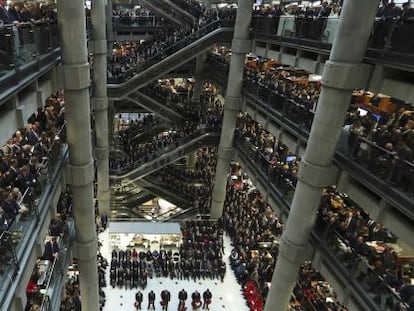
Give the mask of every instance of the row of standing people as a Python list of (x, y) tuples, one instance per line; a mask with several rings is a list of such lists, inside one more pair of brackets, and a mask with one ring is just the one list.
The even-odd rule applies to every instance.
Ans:
[[(212, 294), (210, 290), (206, 289), (202, 295), (196, 289), (191, 295), (191, 305), (193, 310), (196, 310), (200, 308), (209, 310), (209, 306), (212, 300)], [(178, 301), (179, 299), (178, 307), (178, 311), (187, 311), (186, 302), (188, 298), (188, 293), (183, 288), (178, 294)], [(161, 299), (160, 304), (162, 306), (162, 310), (167, 310), (171, 299), (171, 294), (169, 290), (166, 289), (161, 291), (160, 295)], [(135, 293), (135, 301), (134, 305), (137, 310), (142, 310), (142, 306), (144, 298), (144, 294), (139, 290)], [(156, 294), (152, 289), (148, 293), (148, 305), (147, 309), (155, 309)]]

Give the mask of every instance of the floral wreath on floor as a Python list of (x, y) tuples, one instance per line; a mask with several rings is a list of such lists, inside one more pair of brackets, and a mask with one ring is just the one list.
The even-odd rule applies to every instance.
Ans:
[(201, 307), (202, 303), (201, 300), (193, 300), (192, 302), (192, 306), (193, 308), (197, 308)]

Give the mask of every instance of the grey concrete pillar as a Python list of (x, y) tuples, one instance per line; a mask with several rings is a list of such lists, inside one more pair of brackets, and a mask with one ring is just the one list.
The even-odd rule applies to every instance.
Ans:
[(332, 162), (337, 142), (339, 138), (351, 98), (353, 89), (363, 87), (367, 80), (369, 71), (367, 66), (361, 64), (366, 49), (378, 4), (378, 0), (368, 0), (364, 1), (345, 1), (337, 33), (333, 45), (329, 60), (325, 66), (322, 81), (322, 90), (307, 146), (298, 174), (298, 181), (285, 230), (282, 236), (279, 249), (279, 253), (268, 297), (265, 306), (265, 311), (286, 311), (294, 287), (297, 279), (298, 271), (304, 259), (304, 254), (310, 233), (314, 225), (321, 196), (321, 188), (332, 183), (335, 178), (332, 173)]
[(97, 170), (97, 197), (99, 210), (103, 214), (109, 214), (109, 208), (110, 191), (109, 182), (109, 154), (108, 131), (109, 127), (108, 122), (107, 76), (106, 74), (107, 64), (107, 45), (105, 28), (101, 26), (105, 23), (105, 9), (104, 0), (93, 0), (91, 13), (92, 31), (94, 41), (92, 43), (94, 62), (94, 73), (93, 77), (94, 93), (92, 100), (92, 106), (95, 112), (95, 130), (96, 142), (95, 151)]
[(187, 166), (193, 168), (194, 168), (195, 165), (197, 160), (197, 151), (193, 151), (195, 152), (190, 152), (187, 156)]
[(74, 255), (77, 259), (80, 273), (80, 289), (82, 297), (82, 310), (99, 310), (98, 279), (96, 254), (97, 256), (97, 238), (96, 233), (93, 195), (94, 165), (92, 155), (90, 116), (89, 72), (88, 55), (86, 43), (86, 33), (84, 0), (58, 0), (58, 21), (60, 30), (65, 100), (65, 113), (67, 124), (67, 138), (70, 154), (67, 176), (68, 181), (71, 185), (73, 196), (73, 211), (76, 235), (75, 240)]
[(226, 187), (230, 161), (232, 160), (234, 151), (233, 146), (234, 133), (236, 125), (237, 114), (241, 107), (241, 91), (244, 69), (245, 55), (250, 51), (251, 45), (249, 38), (249, 32), (253, 6), (253, 0), (238, 0), (238, 7), (234, 35), (231, 48), (232, 51), (227, 90), (224, 107), (224, 111), (221, 135), (218, 151), (218, 161), (217, 165), (214, 185), (212, 195), (212, 199), (210, 216), (213, 220), (221, 217), (226, 193)]
[(204, 66), (206, 59), (207, 55), (208, 54), (204, 53), (196, 57), (196, 68), (194, 76), (195, 81), (194, 84), (192, 97), (192, 101), (194, 102), (198, 102), (200, 101), (200, 97), (203, 87), (203, 76)]
[(375, 64), (369, 83), (369, 91), (377, 93), (380, 92), (382, 85), (382, 84), (384, 81), (384, 65), (382, 64)]

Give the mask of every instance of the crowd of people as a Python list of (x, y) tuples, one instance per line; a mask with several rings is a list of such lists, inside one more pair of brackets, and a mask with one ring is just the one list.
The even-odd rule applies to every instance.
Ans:
[(213, 186), (213, 182), (217, 160), (217, 155), (216, 148), (205, 147), (197, 150), (196, 161), (193, 167), (189, 167), (185, 170), (178, 166), (174, 165), (169, 165), (145, 178), (152, 180), (157, 184), (173, 192), (182, 193), (192, 199), (194, 206), (199, 214), (205, 215), (209, 213), (210, 207), (210, 200)]
[(15, 0), (9, 2), (11, 3), (7, 6), (7, 0), (2, 0), (0, 3), (0, 25), (6, 25), (13, 24), (17, 25), (21, 23), (29, 23), (46, 20), (52, 22), (57, 22), (57, 13), (54, 5), (47, 2), (33, 1), (23, 1)]
[(297, 182), (297, 175), (300, 161), (300, 157), (291, 153), (286, 145), (263, 128), (260, 124), (256, 122), (246, 113), (239, 113), (237, 122), (236, 137), (243, 148), (247, 143), (247, 149), (249, 153), (261, 167), (263, 169), (269, 174), (271, 181), (275, 183), (281, 191), (287, 194), (287, 192), (293, 192)]
[[(412, 116), (412, 109), (410, 104), (396, 101), (397, 109), (393, 112), (373, 112), (366, 109), (362, 103), (365, 95), (356, 92), (349, 107), (343, 130), (343, 135), (347, 141), (343, 147), (346, 153), (360, 164), (382, 179), (387, 179), (390, 183), (408, 193), (414, 193), (414, 184), (410, 177), (414, 170), (413, 154), (414, 142), (414, 124)], [(274, 70), (262, 71), (259, 65), (256, 69), (246, 68), (246, 78), (244, 82), (245, 92), (266, 102), (271, 108), (284, 114), (289, 120), (294, 122), (302, 131), (306, 132), (310, 130), (320, 92), (320, 83), (309, 83), (306, 78), (307, 74), (300, 70), (284, 66), (279, 66)], [(225, 58), (218, 54), (210, 55), (210, 61), (219, 64), (223, 67), (227, 67)], [(381, 98), (377, 96), (370, 100), (373, 106), (378, 106)]]
[[(245, 296), (251, 310), (262, 310), (267, 296), (278, 254), (278, 247), (283, 225), (259, 192), (246, 181), (245, 177), (242, 186), (233, 180), (229, 181), (223, 215), (219, 222), (231, 238), (233, 248), (230, 255), (231, 266), (238, 280), (244, 289)], [(306, 310), (310, 307), (319, 310), (328, 309), (328, 306), (336, 310), (347, 310), (339, 304), (331, 287), (326, 282), (317, 270), (313, 269), (308, 263), (302, 267), (291, 301), (290, 310)], [(240, 177), (244, 175), (242, 168), (234, 162), (231, 167), (231, 174)], [(319, 303), (324, 303), (324, 308), (317, 308)], [(329, 302), (324, 301), (329, 297)], [(324, 291), (318, 289), (324, 287)]]
[[(348, 269), (354, 271), (354, 277), (364, 283), (369, 291), (374, 292), (381, 288), (379, 293), (384, 303), (393, 305), (401, 301), (408, 304), (412, 308), (414, 304), (414, 288), (410, 280), (414, 275), (414, 261), (410, 259), (403, 260), (399, 258), (398, 239), (393, 233), (379, 222), (373, 220), (365, 211), (349, 198), (334, 187), (328, 187), (323, 190), (319, 213), (319, 225), (336, 234), (327, 234), (327, 245), (337, 253), (339, 257), (345, 260)], [(403, 291), (403, 295), (398, 297), (393, 293), (399, 293)]]
[(112, 287), (131, 289), (139, 288), (145, 290), (148, 283), (148, 279), (166, 277), (183, 280), (219, 279), (223, 281), (226, 270), (226, 266), (223, 260), (224, 247), (223, 244), (223, 230), (218, 227), (216, 223), (212, 223), (207, 221), (187, 221), (181, 224), (182, 238), (182, 242), (177, 251), (161, 249), (136, 251), (136, 249), (118, 250), (114, 249), (112, 252), (112, 257), (110, 265), (110, 283)]
[(112, 56), (108, 58), (107, 74), (109, 83), (120, 83), (130, 78), (135, 74), (161, 60), (171, 54), (186, 46), (201, 35), (196, 32), (210, 23), (214, 22), (213, 15), (208, 14), (199, 19), (198, 22), (191, 27), (179, 27), (167, 29), (163, 29), (153, 34), (149, 40), (134, 40), (126, 42), (114, 42)]
[[(71, 218), (72, 198), (69, 189), (61, 193), (58, 201), (56, 210), (57, 212), (51, 220), (48, 229), (48, 240), (45, 242), (43, 254), (38, 258), (26, 288), (27, 304), (25, 310), (32, 311), (41, 310), (41, 308), (45, 303), (45, 295), (43, 295), (42, 291), (48, 292), (48, 279), (52, 279), (52, 274), (57, 272), (60, 268), (58, 264), (53, 264), (51, 263), (56, 262), (61, 251), (65, 246), (69, 239), (68, 233), (68, 226), (67, 221), (70, 216)], [(40, 271), (40, 265), (41, 261), (46, 262), (50, 262), (45, 270)]]
[[(204, 10), (200, 16), (198, 16), (194, 25), (183, 25), (183, 27), (177, 27), (158, 31), (147, 40), (139, 40), (124, 42), (115, 42), (114, 45), (112, 56), (108, 58), (107, 74), (108, 78), (108, 83), (121, 83), (129, 79), (134, 75), (157, 62), (186, 46), (197, 38), (205, 33), (197, 33), (205, 26), (219, 20), (234, 20), (236, 16), (236, 9), (232, 7), (219, 8), (215, 8)], [(121, 14), (134, 14), (125, 12)]]
[[(64, 290), (64, 297), (62, 300), (60, 307), (60, 311), (82, 311), (81, 300), (80, 281), (79, 277), (79, 273), (77, 270), (77, 262), (75, 259), (72, 265), (72, 269), (68, 274)], [(106, 295), (104, 289), (106, 286), (106, 272), (108, 264), (107, 260), (99, 253), (97, 255), (98, 268), (99, 290), (99, 310), (102, 311), (106, 304)]]
[[(168, 147), (168, 149), (178, 147), (182, 141), (198, 133), (201, 127), (214, 129), (221, 126), (223, 110), (223, 106), (220, 100), (210, 101), (208, 97), (203, 97), (205, 102), (195, 105), (188, 103), (187, 105), (199, 108), (194, 110), (193, 121), (187, 121), (174, 127), (156, 134), (147, 141), (136, 140), (131, 139), (137, 135), (135, 129), (140, 127), (141, 122), (130, 122), (117, 134), (120, 139), (125, 156), (121, 157), (111, 157), (110, 162), (110, 169), (115, 170), (123, 169), (149, 160), (158, 152)], [(153, 117), (146, 118), (150, 124), (153, 124)]]
[(157, 151), (164, 150), (167, 148), (174, 148), (178, 147), (183, 139), (191, 136), (198, 132), (198, 124), (186, 122), (183, 124), (177, 125), (169, 130), (156, 134), (147, 142), (136, 142), (132, 141), (128, 144), (123, 146), (126, 157), (110, 158), (110, 169), (115, 170), (124, 169), (128, 167), (135, 167), (141, 163), (147, 162), (147, 161), (156, 156)]
[(63, 139), (61, 130), (64, 124), (64, 104), (63, 95), (59, 92), (50, 96), (46, 101), (46, 106), (39, 108), (29, 117), (26, 128), (18, 130), (7, 141), (0, 149), (0, 231), (7, 230), (17, 215), (20, 213), (26, 214), (31, 212), (30, 207), (34, 204), (34, 200), (41, 194), (41, 184), (39, 180), (40, 174), (40, 167), (52, 159), (46, 159), (52, 147), (59, 138), (59, 133)]
[[(319, 213), (321, 226), (328, 229), (330, 233), (326, 235), (328, 239), (327, 243), (338, 255), (340, 259), (347, 263), (349, 270), (354, 272), (356, 277), (367, 284), (368, 289), (372, 291), (379, 286), (382, 286), (381, 296), (386, 304), (400, 301), (396, 296), (391, 295), (392, 292), (409, 291), (405, 288), (410, 286), (408, 281), (413, 275), (414, 262), (409, 260), (401, 262), (398, 258), (396, 250), (387, 243), (395, 244), (397, 240), (396, 236), (381, 224), (372, 220), (367, 213), (334, 187), (330, 187), (323, 191)], [(252, 160), (260, 163), (257, 167), (264, 171), (269, 176), (269, 180), (281, 191), (288, 189), (294, 191), (297, 179), (296, 175), (300, 158), (293, 154), (278, 151), (276, 140), (258, 124), (245, 115), (239, 119), (239, 134), (248, 144), (246, 149)], [(403, 302), (408, 303), (413, 296), (405, 294)], [(285, 162), (288, 157), (294, 158), (290, 164)], [(332, 230), (338, 234), (332, 234)], [(342, 245), (346, 245), (345, 249)], [(392, 288), (391, 292), (388, 288)]]

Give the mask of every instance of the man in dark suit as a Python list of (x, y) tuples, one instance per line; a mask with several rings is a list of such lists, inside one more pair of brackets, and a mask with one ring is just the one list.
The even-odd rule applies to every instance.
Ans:
[(44, 253), (41, 259), (53, 261), (56, 256), (57, 256), (59, 249), (56, 239), (56, 237), (51, 237), (51, 239), (45, 244), (45, 248)]
[(7, 2), (6, 0), (0, 0), (0, 22), (4, 23), (5, 24), (10, 24), (12, 23), (12, 19), (6, 8)]
[(163, 290), (161, 293), (161, 298), (162, 310), (166, 310), (168, 309), (168, 305), (171, 297), (170, 292), (167, 290)]
[(152, 289), (148, 294), (148, 308), (149, 310), (151, 305), (154, 310), (155, 310), (155, 303), (154, 305), (155, 299), (155, 294)]
[(135, 295), (135, 302), (134, 307), (135, 305), (136, 310), (141, 310), (141, 306), (143, 299), (143, 295), (139, 289)]
[(203, 292), (203, 304), (202, 308), (205, 309), (209, 310), (209, 305), (211, 302), (212, 297), (212, 293), (211, 293), (208, 288), (207, 290)]
[(180, 307), (184, 307), (185, 305), (186, 299), (187, 301), (188, 296), (187, 292), (183, 289), (179, 292), (178, 296), (179, 302), (178, 309), (180, 309)]
[(193, 292), (191, 296), (192, 300), (192, 304), (193, 310), (194, 310), (198, 309), (201, 305), (201, 296), (200, 294), (196, 289), (195, 292)]

